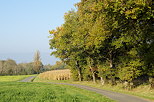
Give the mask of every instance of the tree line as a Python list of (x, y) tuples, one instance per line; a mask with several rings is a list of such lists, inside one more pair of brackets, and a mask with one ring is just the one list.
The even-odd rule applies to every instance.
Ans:
[(134, 83), (135, 80), (143, 80), (147, 83), (150, 78), (151, 86), (154, 88), (154, 52), (154, 2), (151, 0), (82, 0), (75, 5), (78, 11), (72, 10), (65, 13), (64, 18), (65, 22), (61, 26), (48, 32), (52, 35), (50, 35), (50, 40), (49, 44), (51, 49), (57, 49), (51, 53), (63, 61), (68, 65), (69, 65), (73, 76), (73, 79), (81, 81), (84, 80), (93, 80), (95, 83), (97, 79), (101, 79), (102, 84), (110, 82), (111, 85), (116, 85), (117, 80), (123, 82)]
[(37, 51), (34, 56), (34, 61), (29, 63), (21, 63), (17, 64), (16, 61), (15, 61), (11, 59), (4, 60), (0, 60), (0, 75), (24, 75), (37, 74), (44, 71), (49, 70), (48, 67), (44, 66), (44, 68), (40, 58), (40, 54), (39, 51)]

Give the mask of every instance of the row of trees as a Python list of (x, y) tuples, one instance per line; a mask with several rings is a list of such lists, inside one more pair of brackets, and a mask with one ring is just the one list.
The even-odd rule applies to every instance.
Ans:
[(112, 85), (116, 84), (116, 79), (123, 81), (132, 82), (136, 79), (141, 79), (154, 78), (154, 25), (154, 8), (152, 0), (80, 0), (82, 1), (76, 4), (77, 11), (72, 10), (64, 15), (65, 21), (63, 25), (55, 29), (50, 31), (50, 45), (51, 49), (56, 49), (52, 54), (59, 58), (72, 68), (73, 78), (80, 81), (85, 80), (92, 80), (96, 83), (96, 79), (101, 79), (103, 84), (106, 79), (110, 80)]
[(37, 51), (34, 56), (34, 61), (29, 63), (23, 63), (17, 64), (14, 60), (10, 59), (6, 60), (0, 60), (0, 75), (21, 75), (34, 74), (41, 73), (39, 72), (44, 71), (43, 66), (43, 65), (40, 59), (40, 55), (39, 51)]
[(50, 69), (53, 70), (68, 69), (70, 67), (68, 66), (63, 62), (61, 61), (57, 61), (55, 65), (50, 66)]

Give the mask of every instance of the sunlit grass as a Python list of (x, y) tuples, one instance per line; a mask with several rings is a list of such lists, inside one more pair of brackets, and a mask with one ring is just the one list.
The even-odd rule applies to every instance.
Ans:
[(113, 101), (99, 94), (89, 91), (81, 89), (71, 86), (62, 85), (58, 85), (43, 83), (32, 83), (14, 82), (0, 82), (0, 102), (113, 102)]
[(114, 101), (103, 96), (94, 92), (89, 91), (77, 88), (72, 86), (62, 85), (57, 85), (46, 83), (39, 83), (35, 82), (33, 83), (17, 82), (17, 81), (33, 75), (23, 75), (19, 76), (0, 76), (0, 102), (114, 102)]
[(0, 82), (4, 82), (13, 81), (18, 81), (30, 76), (35, 76), (33, 75), (17, 75), (15, 76), (0, 76)]

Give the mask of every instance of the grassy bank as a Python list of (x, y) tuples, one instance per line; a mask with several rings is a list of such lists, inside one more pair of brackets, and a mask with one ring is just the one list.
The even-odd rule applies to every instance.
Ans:
[(150, 90), (149, 87), (149, 85), (142, 85), (138, 87), (133, 89), (134, 90), (126, 90), (122, 88), (122, 84), (121, 86), (120, 84), (116, 86), (106, 85), (102, 86), (100, 83), (100, 82), (95, 83), (86, 81), (79, 82), (79, 81), (64, 80), (58, 81), (60, 80), (49, 80), (41, 79), (37, 77), (36, 78), (34, 81), (37, 82), (53, 82), (70, 83), (84, 85), (98, 88), (103, 89), (109, 90), (117, 92), (124, 93), (137, 96), (153, 101), (154, 101), (154, 90)]

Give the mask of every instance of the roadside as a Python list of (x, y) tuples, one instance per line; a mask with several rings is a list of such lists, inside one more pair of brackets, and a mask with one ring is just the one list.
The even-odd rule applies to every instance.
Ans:
[(55, 84), (68, 85), (77, 87), (83, 89), (89, 90), (100, 94), (112, 99), (117, 101), (120, 102), (151, 102), (149, 101), (135, 96), (124, 94), (111, 91), (100, 89), (88, 86), (87, 86), (76, 84), (62, 83), (49, 82), (47, 83)]
[(138, 87), (131, 90), (123, 89), (121, 84), (120, 86), (119, 84), (115, 86), (112, 86), (107, 84), (102, 86), (100, 83), (96, 83), (84, 81), (82, 82), (76, 81), (78, 82), (71, 82), (74, 84), (78, 84), (87, 86), (94, 87), (100, 89), (107, 90), (120, 93), (127, 94), (134, 96), (135, 96), (145, 99), (150, 100), (150, 102), (154, 102), (154, 90), (150, 90), (149, 86), (147, 85), (142, 85)]

